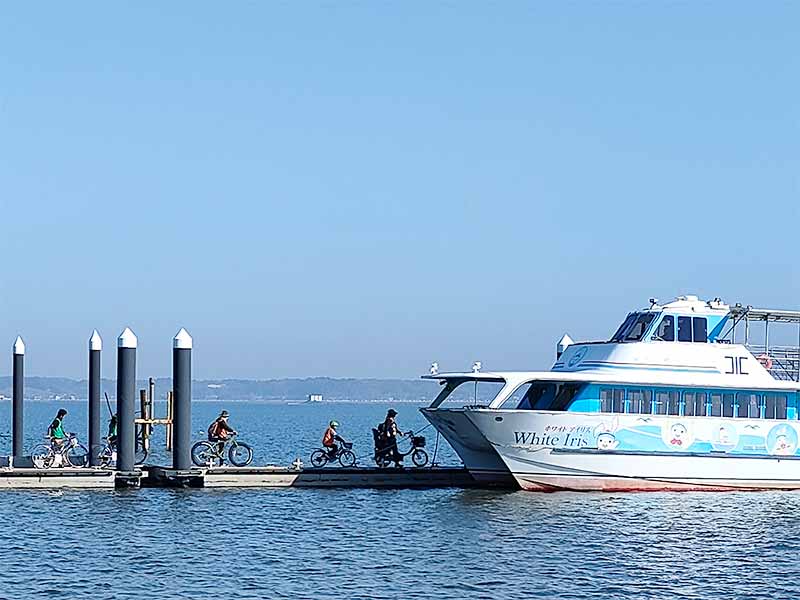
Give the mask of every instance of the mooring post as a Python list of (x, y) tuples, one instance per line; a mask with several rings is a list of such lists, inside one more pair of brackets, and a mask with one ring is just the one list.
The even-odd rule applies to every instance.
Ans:
[(100, 466), (99, 455), (102, 449), (101, 418), (101, 362), (102, 340), (97, 330), (94, 330), (89, 340), (88, 395), (88, 424), (89, 462), (90, 466)]
[(117, 453), (117, 471), (133, 471), (135, 462), (135, 422), (136, 362), (137, 336), (127, 327), (120, 335), (118, 339), (117, 368), (117, 404), (118, 426)]
[(24, 449), (24, 415), (23, 411), (24, 383), (24, 363), (25, 345), (21, 337), (17, 336), (13, 346), (12, 399), (12, 450), (13, 460), (19, 461), (23, 457)]
[(174, 392), (173, 405), (173, 468), (177, 470), (189, 469), (191, 465), (190, 447), (191, 443), (191, 367), (192, 339), (188, 332), (182, 328), (173, 339), (173, 388)]

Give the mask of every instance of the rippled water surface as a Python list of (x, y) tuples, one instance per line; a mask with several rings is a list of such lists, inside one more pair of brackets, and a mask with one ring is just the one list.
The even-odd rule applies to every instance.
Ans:
[[(544, 494), (471, 490), (351, 490), (269, 489), (259, 490), (0, 491), (0, 543), (4, 549), (0, 571), (0, 598), (64, 597), (176, 599), (181, 598), (599, 598), (796, 598), (797, 555), (800, 550), (800, 495), (791, 493), (663, 494)], [(386, 405), (283, 406), (229, 405), (243, 435), (255, 440), (259, 431), (271, 439), (259, 443), (259, 459), (282, 463), (300, 453), (287, 447), (311, 449), (330, 411), (354, 434), (382, 415)], [(220, 407), (200, 404), (193, 410), (199, 431)], [(38, 414), (47, 419), (55, 405), (30, 403), (28, 418), (31, 431)], [(412, 427), (422, 423), (410, 406), (400, 406), (401, 415)], [(367, 431), (354, 436), (357, 445), (368, 445)], [(66, 405), (77, 422), (80, 409)]]

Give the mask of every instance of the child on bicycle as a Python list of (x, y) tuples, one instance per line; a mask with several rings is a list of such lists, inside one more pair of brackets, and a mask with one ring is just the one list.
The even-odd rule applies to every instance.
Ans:
[(229, 437), (230, 434), (235, 434), (237, 433), (228, 423), (229, 414), (227, 410), (223, 410), (217, 418), (208, 428), (208, 441), (217, 443), (218, 453), (221, 455), (224, 449), (225, 443)]
[(322, 438), (322, 445), (328, 452), (329, 457), (333, 459), (338, 455), (339, 447), (336, 442), (344, 443), (346, 441), (339, 436), (336, 430), (339, 426), (338, 422), (332, 419)]

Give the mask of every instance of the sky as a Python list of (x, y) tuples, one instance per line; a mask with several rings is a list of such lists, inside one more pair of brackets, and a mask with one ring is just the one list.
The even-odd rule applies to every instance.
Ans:
[(443, 370), (463, 370), (479, 359), (487, 370), (550, 368), (558, 338), (566, 331), (577, 340), (608, 338), (629, 310), (687, 293), (758, 306), (800, 309), (800, 54), (797, 50), (798, 3), (672, 2), (189, 2), (0, 3), (0, 341), (9, 351), (0, 373), (10, 373), (13, 338), (24, 336), (27, 374), (85, 378), (87, 340), (96, 327), (104, 338), (103, 375), (114, 377), (116, 336), (128, 325), (139, 335), (138, 376), (169, 376), (171, 339), (181, 326), (194, 336), (194, 378), (263, 378), (314, 376), (415, 378), (437, 360)]

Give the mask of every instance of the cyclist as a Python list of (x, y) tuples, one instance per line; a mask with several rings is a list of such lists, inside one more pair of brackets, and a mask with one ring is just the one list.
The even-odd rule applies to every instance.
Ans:
[(58, 411), (56, 416), (48, 428), (47, 434), (54, 448), (60, 448), (67, 437), (67, 435), (63, 428), (63, 419), (68, 413), (64, 408), (58, 409)]
[(335, 458), (338, 455), (339, 447), (336, 442), (344, 443), (346, 441), (338, 435), (337, 430), (339, 423), (332, 419), (322, 438), (322, 446), (326, 449), (331, 460)]
[(110, 447), (115, 447), (117, 439), (117, 415), (115, 414), (110, 417), (107, 434), (107, 441)]
[(217, 443), (218, 453), (222, 455), (226, 441), (229, 437), (230, 434), (235, 434), (237, 433), (228, 423), (229, 414), (227, 410), (223, 410), (217, 418), (211, 424), (208, 429), (208, 441)]

